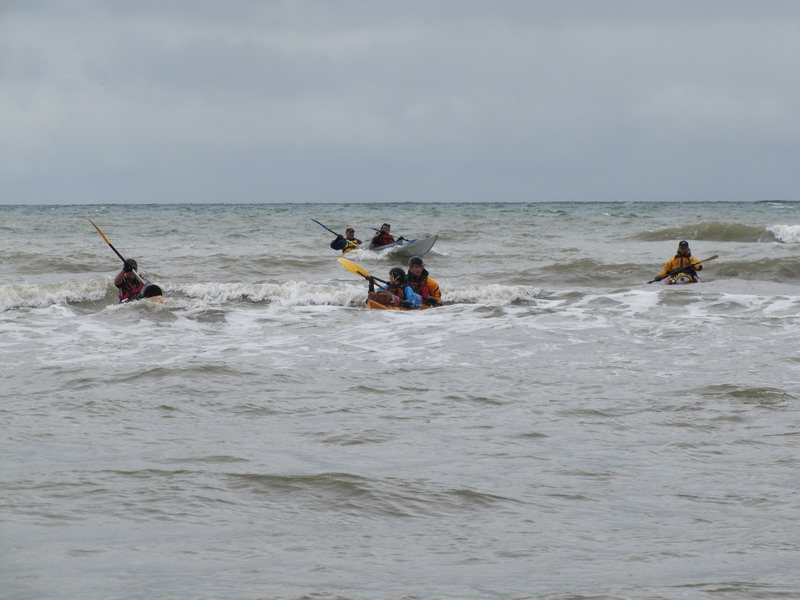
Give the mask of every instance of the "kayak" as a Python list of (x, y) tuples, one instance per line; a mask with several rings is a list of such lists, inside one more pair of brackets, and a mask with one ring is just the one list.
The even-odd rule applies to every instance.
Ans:
[(140, 294), (141, 298), (147, 299), (162, 298), (163, 294), (162, 289), (157, 284), (147, 283), (143, 288)]
[(163, 292), (159, 285), (148, 283), (142, 288), (142, 291), (135, 297), (124, 300), (122, 303), (126, 303), (135, 300), (149, 300), (147, 301), (162, 303), (163, 301)]
[(416, 311), (428, 309), (435, 308), (435, 306), (427, 305), (423, 305), (416, 309), (409, 308), (396, 306), (390, 306), (368, 299), (365, 303), (365, 307), (369, 309), (389, 310), (402, 311)]
[(430, 251), (439, 236), (437, 235), (429, 237), (411, 240), (402, 240), (389, 244), (383, 246), (375, 247), (370, 243), (367, 249), (375, 251), (394, 250), (393, 254), (409, 256), (421, 256)]
[(690, 275), (685, 273), (679, 273), (673, 276), (665, 278), (665, 285), (681, 285), (699, 283), (701, 281), (699, 277), (694, 278)]

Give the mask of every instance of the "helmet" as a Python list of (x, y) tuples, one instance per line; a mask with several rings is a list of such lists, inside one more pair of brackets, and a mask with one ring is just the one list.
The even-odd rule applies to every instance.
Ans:
[(681, 248), (689, 248), (689, 245), (687, 241), (680, 241), (678, 247)]
[(423, 262), (422, 258), (418, 256), (413, 256), (409, 261), (409, 267), (411, 267), (415, 265), (418, 265), (423, 266)]
[(125, 272), (129, 272), (133, 270), (138, 270), (138, 264), (136, 260), (131, 258), (125, 260), (124, 264), (123, 269)]
[(387, 223), (384, 223), (381, 227), (382, 230), (384, 228), (391, 229), (391, 225)]
[(405, 272), (402, 268), (398, 267), (393, 267), (389, 272), (389, 276), (397, 281), (401, 283), (405, 281)]

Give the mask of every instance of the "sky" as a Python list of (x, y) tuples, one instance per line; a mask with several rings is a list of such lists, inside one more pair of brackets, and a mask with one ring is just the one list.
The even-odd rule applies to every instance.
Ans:
[(800, 200), (800, 2), (791, 0), (0, 0), (0, 204), (379, 202), (698, 201)]

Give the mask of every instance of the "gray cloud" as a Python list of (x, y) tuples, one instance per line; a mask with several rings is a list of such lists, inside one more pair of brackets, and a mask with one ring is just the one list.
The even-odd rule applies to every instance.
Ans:
[(796, 59), (800, 43), (800, 5), (790, 1), (737, 2), (704, 0), (657, 3), (635, 1), (403, 2), (318, 0), (275, 2), (19, 2), (0, 6), (0, 203), (333, 201), (740, 200), (795, 197), (800, 182), (796, 167), (800, 129)]

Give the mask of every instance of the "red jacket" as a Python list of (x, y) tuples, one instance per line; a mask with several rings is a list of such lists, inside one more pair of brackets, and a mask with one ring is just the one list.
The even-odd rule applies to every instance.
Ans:
[(389, 244), (393, 243), (396, 241), (394, 237), (388, 233), (382, 231), (378, 231), (373, 237), (371, 241), (371, 245), (375, 247), (380, 247)]

